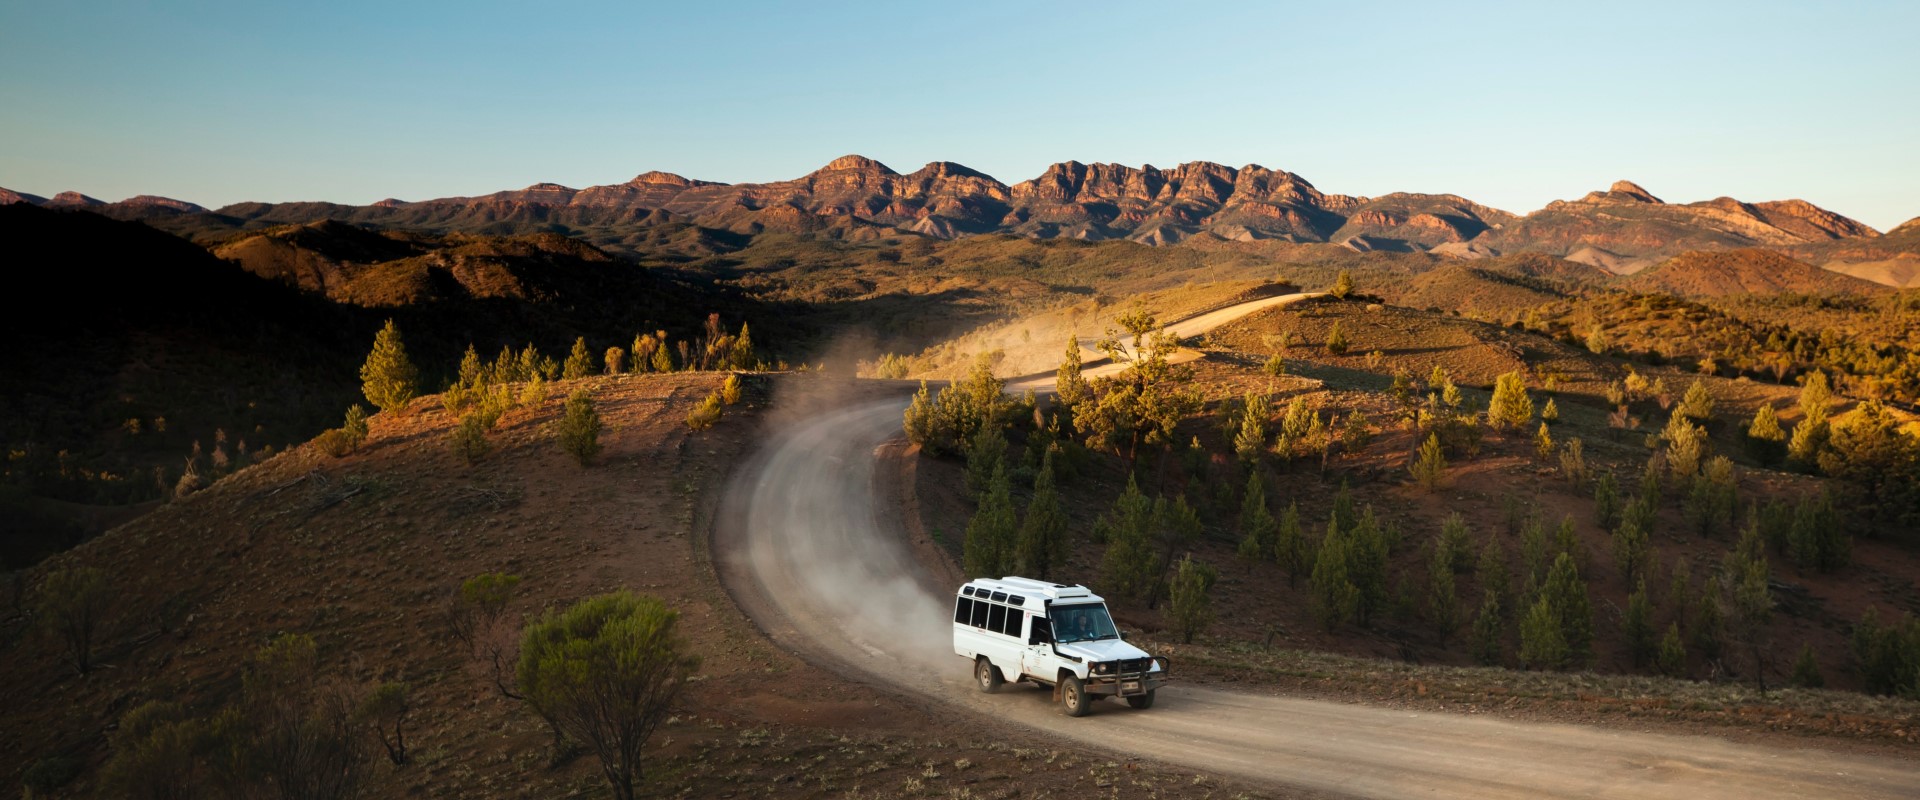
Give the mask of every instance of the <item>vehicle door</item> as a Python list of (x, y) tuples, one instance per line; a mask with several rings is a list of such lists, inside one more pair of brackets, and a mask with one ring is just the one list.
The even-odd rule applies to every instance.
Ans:
[(1022, 660), (1021, 667), (1023, 674), (1040, 678), (1052, 683), (1057, 673), (1056, 658), (1052, 651), (1053, 638), (1049, 618), (1031, 613), (1028, 616), (1028, 627), (1025, 640), (1026, 644), (1022, 651)]

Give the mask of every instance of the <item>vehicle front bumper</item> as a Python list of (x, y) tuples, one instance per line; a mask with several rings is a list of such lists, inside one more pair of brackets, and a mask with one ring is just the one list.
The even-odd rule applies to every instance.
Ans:
[(1111, 675), (1090, 675), (1084, 682), (1084, 688), (1087, 694), (1094, 696), (1136, 697), (1145, 695), (1169, 682), (1168, 668), (1170, 664), (1165, 657), (1154, 657), (1152, 664), (1161, 668), (1146, 671)]

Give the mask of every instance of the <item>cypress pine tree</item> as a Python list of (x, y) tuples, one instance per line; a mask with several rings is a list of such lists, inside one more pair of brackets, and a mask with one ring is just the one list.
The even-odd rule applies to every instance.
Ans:
[(1630, 518), (1622, 521), (1613, 534), (1613, 547), (1617, 567), (1628, 585), (1644, 580), (1651, 549), (1648, 533), (1639, 527), (1638, 520)]
[(1720, 659), (1723, 647), (1723, 618), (1720, 607), (1719, 593), (1717, 588), (1710, 579), (1702, 591), (1698, 602), (1692, 633), (1694, 649), (1710, 662)]
[(674, 371), (674, 364), (668, 343), (664, 335), (657, 337), (657, 342), (653, 348), (650, 365), (652, 371), (658, 373), (668, 373)]
[(1541, 419), (1546, 423), (1557, 423), (1559, 416), (1556, 400), (1550, 397), (1543, 408), (1541, 414)]
[(743, 321), (739, 334), (733, 339), (728, 359), (730, 367), (737, 370), (753, 370), (757, 365), (757, 359), (751, 337), (748, 324)]
[(1074, 406), (1088, 399), (1092, 395), (1089, 386), (1082, 374), (1082, 360), (1080, 344), (1077, 335), (1070, 335), (1063, 360), (1057, 371), (1055, 391), (1059, 407), (1070, 409)]
[(458, 372), (459, 385), (470, 388), (476, 388), (483, 385), (482, 376), (482, 363), (475, 347), (470, 343), (464, 353)]
[(1489, 590), (1483, 593), (1483, 601), (1473, 622), (1472, 629), (1473, 642), (1472, 647), (1476, 660), (1484, 666), (1497, 666), (1501, 663), (1503, 627), (1501, 602), (1497, 594)]
[(1820, 670), (1816, 655), (1810, 643), (1804, 644), (1794, 665), (1791, 681), (1794, 686), (1802, 688), (1823, 688), (1825, 684), (1824, 678)]
[(1422, 445), (1410, 471), (1416, 481), (1422, 486), (1430, 491), (1436, 490), (1446, 482), (1447, 462), (1436, 434), (1430, 434)]
[(1636, 589), (1629, 597), (1622, 624), (1622, 631), (1634, 667), (1641, 667), (1655, 656), (1657, 648), (1652, 620), (1652, 609), (1644, 580), (1636, 584)]
[(369, 428), (365, 409), (359, 404), (353, 404), (347, 411), (342, 429), (350, 449), (358, 449), (369, 436)]
[(1473, 565), (1473, 554), (1470, 549), (1471, 535), (1466, 522), (1456, 511), (1444, 521), (1441, 533), (1437, 541), (1437, 548), (1447, 562), (1451, 570), (1457, 573), (1465, 572)]
[(1532, 604), (1522, 619), (1520, 628), (1521, 638), (1520, 658), (1523, 665), (1530, 669), (1564, 669), (1571, 661), (1571, 654), (1560, 625), (1559, 616), (1553, 606), (1550, 596), (1544, 593)]
[(1532, 418), (1534, 407), (1525, 387), (1523, 375), (1518, 370), (1500, 375), (1497, 379), (1487, 414), (1489, 425), (1498, 431), (1522, 426)]
[(382, 411), (397, 410), (404, 407), (417, 393), (418, 372), (406, 353), (400, 333), (390, 318), (376, 336), (373, 348), (359, 373), (363, 383), (363, 392), (368, 401)]
[(1266, 505), (1263, 476), (1256, 470), (1249, 477), (1240, 518), (1241, 540), (1237, 554), (1249, 564), (1277, 559), (1276, 523)]
[(1429, 590), (1428, 603), (1430, 618), (1436, 633), (1443, 645), (1457, 629), (1459, 621), (1459, 603), (1451, 558), (1442, 548), (1436, 548), (1429, 562)]
[(1746, 431), (1746, 438), (1750, 451), (1755, 458), (1765, 464), (1774, 464), (1783, 456), (1787, 437), (1780, 423), (1776, 412), (1770, 403), (1764, 403), (1757, 408), (1753, 419)]
[(1610, 470), (1601, 476), (1595, 490), (1596, 521), (1603, 530), (1612, 530), (1619, 524), (1622, 508), (1622, 503), (1614, 473)]
[(1704, 425), (1712, 419), (1714, 407), (1714, 400), (1703, 382), (1696, 379), (1691, 383), (1676, 412), (1700, 425)]
[(1033, 491), (1019, 535), (1020, 553), (1018, 572), (1045, 580), (1051, 577), (1056, 568), (1064, 566), (1067, 554), (1068, 520), (1062, 508), (1055, 482), (1052, 450), (1043, 455), (1040, 468), (1035, 477)]
[(1301, 526), (1297, 503), (1290, 503), (1281, 518), (1275, 545), (1277, 562), (1286, 572), (1290, 589), (1294, 586), (1299, 575), (1308, 571), (1317, 561)]
[(1135, 480), (1130, 475), (1128, 485), (1109, 514), (1095, 524), (1095, 539), (1106, 542), (1100, 573), (1102, 585), (1115, 596), (1129, 600), (1145, 599), (1155, 566), (1152, 536), (1160, 515), (1155, 503), (1141, 493)]
[(1480, 555), (1476, 569), (1476, 575), (1483, 590), (1498, 599), (1504, 601), (1510, 589), (1510, 574), (1506, 551), (1497, 536), (1489, 536), (1487, 542)]
[(1255, 465), (1267, 445), (1266, 425), (1270, 410), (1267, 398), (1263, 395), (1250, 392), (1245, 397), (1244, 409), (1234, 441), (1236, 455), (1243, 464)]
[(602, 448), (598, 438), (603, 427), (594, 401), (586, 390), (580, 389), (573, 392), (567, 399), (563, 416), (557, 426), (557, 438), (563, 449), (582, 466), (589, 465)]
[(573, 345), (569, 356), (564, 363), (562, 377), (566, 380), (576, 380), (591, 376), (595, 372), (593, 358), (583, 337), (578, 337)]
[(1389, 546), (1383, 531), (1369, 507), (1346, 536), (1349, 580), (1357, 589), (1356, 620), (1363, 626), (1370, 626), (1376, 614), (1386, 609), (1389, 602), (1388, 566)]
[(1551, 599), (1551, 607), (1557, 617), (1562, 639), (1573, 664), (1584, 666), (1592, 659), (1593, 624), (1590, 601), (1586, 583), (1580, 579), (1573, 556), (1563, 552), (1556, 560), (1548, 575), (1543, 596)]
[(972, 577), (997, 577), (1005, 574), (1008, 560), (1011, 555), (1009, 547), (1015, 535), (1016, 520), (1011, 498), (1008, 478), (1003, 463), (995, 471), (975, 513), (966, 530), (963, 548), (963, 561), (967, 574)]
[(1341, 624), (1354, 620), (1359, 600), (1359, 590), (1349, 578), (1347, 567), (1348, 558), (1346, 536), (1330, 523), (1326, 538), (1321, 542), (1310, 579), (1313, 613), (1330, 633)]
[(1171, 583), (1168, 617), (1170, 627), (1179, 635), (1184, 643), (1192, 643), (1194, 637), (1212, 624), (1214, 616), (1209, 592), (1218, 574), (1209, 565), (1193, 560), (1189, 554), (1180, 561)]
[(969, 493), (977, 497), (989, 488), (990, 481), (995, 471), (1004, 469), (1007, 443), (999, 425), (986, 423), (978, 426), (975, 436), (969, 441), (967, 451), (967, 467), (965, 475), (965, 484)]
[(1686, 671), (1686, 652), (1680, 629), (1677, 622), (1671, 623), (1660, 643), (1657, 656), (1657, 668), (1662, 674), (1672, 677), (1683, 677)]

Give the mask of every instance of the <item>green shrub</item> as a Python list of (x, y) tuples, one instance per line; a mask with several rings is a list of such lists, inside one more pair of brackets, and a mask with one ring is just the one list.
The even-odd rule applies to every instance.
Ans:
[(351, 453), (354, 448), (351, 441), (351, 437), (342, 429), (328, 429), (315, 438), (315, 445), (320, 451), (333, 458), (342, 458)]
[(690, 429), (697, 431), (703, 431), (712, 428), (721, 418), (723, 405), (722, 398), (716, 393), (708, 396), (699, 403), (689, 412), (686, 422)]
[(92, 650), (99, 633), (112, 611), (115, 594), (104, 572), (96, 568), (80, 566), (62, 566), (49, 573), (40, 586), (33, 605), (35, 619), (65, 645), (69, 660), (79, 674), (86, 675), (93, 667)]
[(586, 746), (597, 757), (615, 800), (633, 800), (634, 781), (642, 775), (641, 748), (663, 720), (698, 665), (676, 630), (678, 615), (659, 600), (623, 591), (586, 599), (562, 611), (550, 611), (528, 625), (522, 637), (517, 681), (528, 704), (558, 730)]

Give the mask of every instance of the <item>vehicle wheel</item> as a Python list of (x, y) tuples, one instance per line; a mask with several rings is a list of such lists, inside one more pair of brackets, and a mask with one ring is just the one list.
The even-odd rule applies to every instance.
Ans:
[(1059, 687), (1061, 700), (1066, 714), (1071, 717), (1079, 717), (1085, 715), (1090, 707), (1090, 697), (1085, 691), (1083, 683), (1079, 678), (1068, 674), (1062, 680)]
[(1144, 710), (1152, 707), (1154, 703), (1156, 690), (1149, 690), (1146, 694), (1137, 696), (1127, 697), (1126, 701), (1131, 708)]
[(977, 685), (983, 693), (996, 693), (1004, 683), (1003, 675), (997, 667), (993, 665), (989, 659), (984, 656), (976, 658), (974, 673)]

